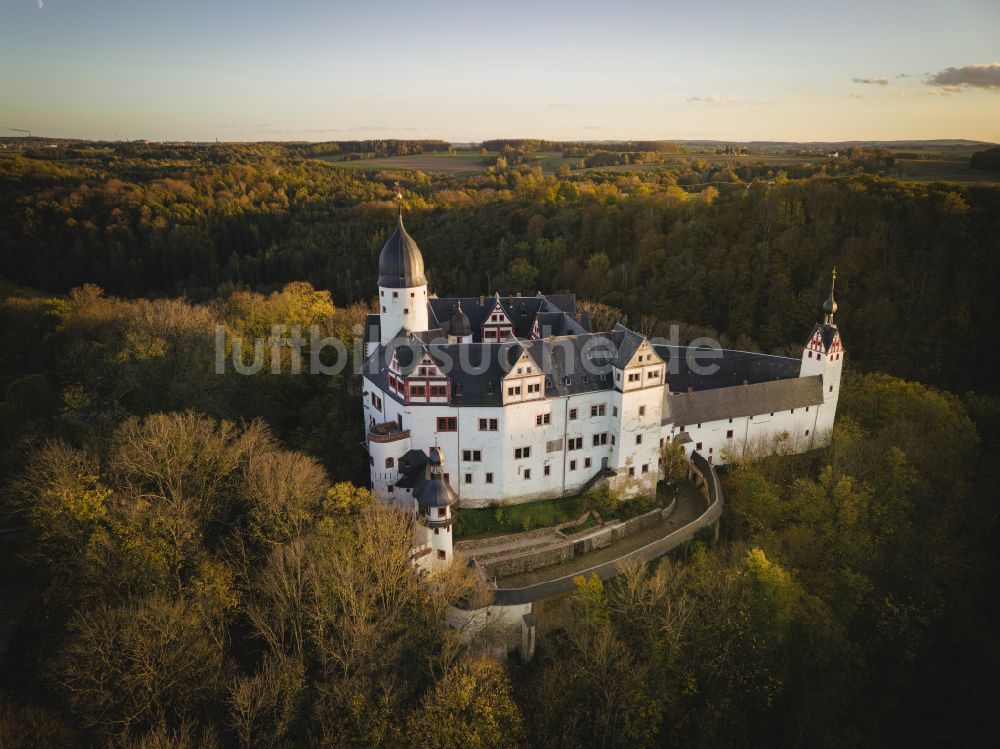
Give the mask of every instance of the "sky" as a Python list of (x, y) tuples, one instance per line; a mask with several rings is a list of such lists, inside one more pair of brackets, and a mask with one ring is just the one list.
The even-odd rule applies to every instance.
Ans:
[(501, 137), (565, 139), (685, 139), (821, 141), (962, 138), (1000, 142), (1000, 3), (996, 0), (868, 0), (861, 2), (604, 1), (386, 2), (382, 0), (270, 2), (251, 0), (0, 0), (0, 135), (13, 136), (19, 128), (36, 135), (95, 139), (206, 140), (337, 140), (387, 137), (443, 139), (459, 143)]

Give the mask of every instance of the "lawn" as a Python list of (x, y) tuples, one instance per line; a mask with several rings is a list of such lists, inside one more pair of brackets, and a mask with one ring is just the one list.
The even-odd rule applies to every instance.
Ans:
[[(455, 512), (454, 534), (456, 539), (465, 539), (522, 532), (555, 526), (576, 519), (588, 509), (596, 509), (604, 520), (618, 519), (625, 520), (643, 513), (657, 506), (666, 507), (674, 495), (661, 483), (658, 487), (655, 502), (646, 497), (607, 504), (611, 495), (599, 490), (583, 495), (512, 505), (500, 505), (479, 509), (458, 508)], [(566, 530), (572, 532), (584, 529), (586, 525)]]

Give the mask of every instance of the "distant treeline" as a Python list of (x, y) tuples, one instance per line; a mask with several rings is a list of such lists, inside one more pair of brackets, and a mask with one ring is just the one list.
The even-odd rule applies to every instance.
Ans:
[(599, 150), (623, 152), (644, 151), (652, 151), (660, 153), (683, 153), (686, 149), (671, 141), (635, 141), (607, 142), (555, 141), (539, 139), (499, 139), (483, 141), (481, 147), (490, 151), (502, 151), (506, 148), (528, 151), (574, 151), (573, 155), (580, 155)]
[(982, 151), (975, 152), (970, 159), (970, 167), (983, 170), (995, 172), (1000, 172), (1000, 146)]
[(1000, 189), (908, 184), (866, 176), (790, 181), (774, 166), (756, 174), (725, 166), (707, 176), (733, 184), (692, 196), (676, 185), (701, 178), (700, 172), (596, 172), (560, 177), (544, 177), (538, 167), (525, 166), (465, 178), (335, 169), (271, 144), (189, 148), (148, 146), (151, 155), (99, 157), (64, 163), (20, 157), (0, 157), (0, 275), (21, 285), (61, 293), (90, 281), (119, 296), (186, 294), (200, 300), (236, 288), (273, 290), (298, 279), (330, 291), (337, 305), (371, 301), (376, 285), (378, 252), (393, 227), (395, 180), (402, 182), (409, 228), (420, 244), (436, 291), (445, 295), (569, 290), (622, 309), (635, 323), (645, 316), (694, 323), (772, 352), (798, 346), (818, 314), (834, 264), (840, 269), (841, 320), (853, 363), (952, 388), (996, 390), (1000, 354), (985, 342), (1000, 336), (996, 289), (1000, 283)]

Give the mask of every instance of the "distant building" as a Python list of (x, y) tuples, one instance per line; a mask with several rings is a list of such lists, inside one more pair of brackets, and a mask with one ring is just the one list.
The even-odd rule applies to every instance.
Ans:
[(372, 487), (379, 500), (415, 512), (419, 526), (416, 548), (426, 563), (450, 562), (452, 510), (524, 502), (574, 495), (602, 481), (625, 496), (655, 493), (661, 446), (675, 441), (719, 464), (729, 452), (768, 451), (779, 435), (789, 451), (803, 451), (823, 443), (834, 426), (844, 351), (835, 317), (833, 290), (823, 307), (824, 321), (815, 325), (799, 359), (730, 350), (695, 349), (656, 343), (620, 324), (605, 332), (591, 332), (588, 314), (577, 310), (574, 295), (439, 298), (429, 294), (421, 251), (406, 230), (401, 216), (379, 259), (379, 313), (368, 316), (362, 392)]

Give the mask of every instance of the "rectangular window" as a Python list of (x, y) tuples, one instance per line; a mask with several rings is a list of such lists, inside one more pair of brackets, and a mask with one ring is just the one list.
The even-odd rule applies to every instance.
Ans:
[(457, 417), (437, 417), (437, 432), (452, 432), (457, 431)]
[(646, 412), (646, 408), (644, 404), (639, 407), (639, 416), (644, 416)]
[(730, 429), (729, 431), (728, 429), (726, 435), (727, 439), (732, 439), (734, 434), (734, 430)]
[(529, 481), (531, 477), (531, 473), (530, 469), (525, 469), (524, 472), (524, 479)]
[(642, 444), (642, 436), (641, 434), (636, 436), (636, 444)]
[(651, 379), (656, 377), (657, 375), (657, 371), (655, 370), (651, 370), (647, 372), (647, 379)]
[(472, 474), (467, 472), (464, 476), (464, 481), (467, 485), (472, 483)]
[(592, 459), (588, 457), (589, 458), (585, 458), (584, 463), (584, 467), (586, 468), (590, 468), (592, 464)]
[(530, 457), (530, 453), (531, 449), (530, 446), (515, 448), (514, 453), (515, 459), (525, 459)]
[(578, 437), (574, 438), (569, 438), (568, 443), (568, 450), (572, 451), (582, 449), (583, 441), (582, 437)]
[(546, 477), (550, 475), (550, 466), (546, 464), (543, 468), (543, 473)]
[(542, 426), (550, 424), (550, 418), (551, 418), (549, 413), (536, 415), (536, 426)]
[(606, 408), (605, 404), (601, 404), (597, 405), (591, 405), (591, 417), (604, 416), (606, 412)]
[(649, 469), (649, 468), (648, 464), (643, 464), (642, 466), (641, 473), (644, 474), (648, 473)]
[(617, 417), (618, 415), (618, 411), (617, 406), (613, 406), (612, 413), (613, 417)]
[(489, 431), (498, 431), (498, 419), (489, 419)]
[(607, 444), (608, 438), (608, 433), (598, 433), (593, 435), (592, 440), (593, 446), (598, 446)]
[(463, 461), (472, 462), (476, 462), (481, 461), (481, 450), (463, 450)]
[(576, 408), (574, 408), (569, 410), (569, 420), (573, 420), (577, 419), (577, 413), (578, 413)]
[(573, 471), (576, 470), (577, 463), (576, 460), (571, 460), (569, 463), (569, 470)]
[(696, 442), (696, 450), (701, 451), (703, 447), (703, 443), (702, 442), (698, 442), (697, 444)]
[(410, 387), (409, 393), (411, 397), (423, 397), (425, 394), (425, 390), (424, 386), (418, 386), (414, 385)]
[(628, 472), (629, 477), (634, 477), (635, 473), (635, 468), (633, 467), (629, 467)]
[(811, 430), (807, 429), (805, 431), (805, 436), (809, 436)]
[(493, 482), (493, 475), (495, 475), (491, 472), (487, 472), (485, 475), (485, 483), (490, 484), (494, 483)]

